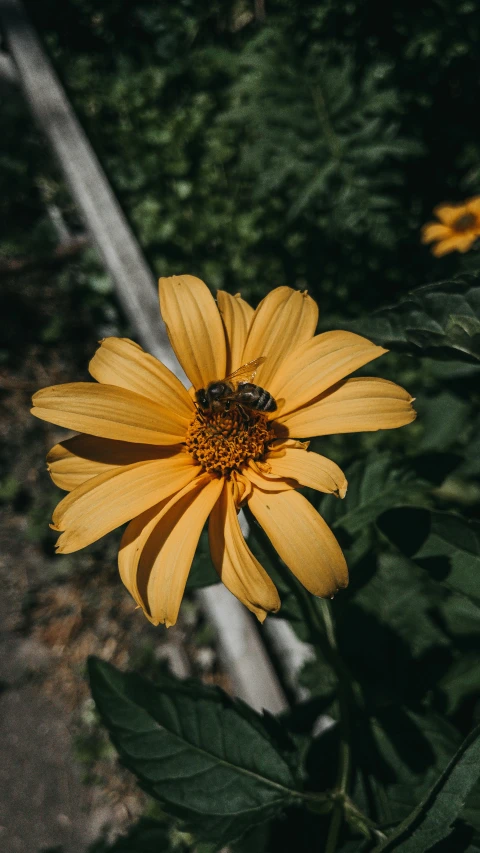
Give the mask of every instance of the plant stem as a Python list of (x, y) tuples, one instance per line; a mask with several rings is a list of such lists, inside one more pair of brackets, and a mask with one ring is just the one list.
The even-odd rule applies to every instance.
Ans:
[(341, 828), (343, 816), (343, 807), (341, 802), (337, 801), (335, 804), (331, 820), (325, 849), (325, 853), (335, 853), (337, 845), (338, 837)]
[(347, 793), (350, 770), (350, 728), (349, 721), (350, 713), (349, 704), (352, 691), (351, 684), (351, 676), (339, 654), (335, 632), (335, 627), (330, 602), (324, 599), (314, 599), (305, 591), (299, 589), (302, 606), (313, 636), (317, 639), (318, 644), (337, 675), (338, 683), (339, 723), (340, 742), (339, 761), (335, 791), (335, 800), (325, 853), (334, 853), (341, 827)]
[(350, 739), (350, 707), (356, 706), (363, 708), (363, 696), (360, 688), (356, 683), (339, 653), (336, 637), (331, 605), (328, 600), (315, 598), (291, 575), (282, 568), (268, 538), (262, 535), (258, 528), (252, 523), (252, 529), (255, 535), (280, 572), (291, 592), (295, 595), (310, 633), (310, 640), (320, 651), (337, 676), (338, 690), (340, 747), (336, 786), (334, 790), (325, 792), (304, 792), (299, 798), (315, 807), (314, 811), (326, 813), (333, 812), (324, 853), (334, 853), (344, 817), (356, 830), (367, 837), (381, 838), (382, 834), (371, 819), (362, 813), (347, 795), (351, 764)]
[(337, 675), (338, 684), (339, 720), (340, 744), (339, 761), (337, 775), (336, 790), (339, 796), (334, 808), (328, 835), (326, 853), (334, 853), (342, 823), (344, 804), (347, 793), (350, 770), (350, 756), (349, 693), (351, 688), (343, 662), (339, 656), (330, 602), (321, 598), (319, 602), (322, 613), (326, 635), (331, 651), (331, 659)]
[(350, 715), (349, 700), (350, 684), (345, 679), (346, 674), (344, 665), (339, 656), (330, 602), (322, 598), (319, 602), (324, 620), (326, 634), (332, 653), (332, 657), (338, 679), (339, 695), (340, 759), (337, 780), (337, 790), (345, 795), (347, 790), (350, 768), (350, 730), (349, 719)]

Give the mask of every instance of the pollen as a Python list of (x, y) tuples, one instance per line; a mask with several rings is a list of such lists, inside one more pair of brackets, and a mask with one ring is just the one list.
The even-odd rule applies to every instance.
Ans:
[(462, 213), (452, 224), (453, 229), (458, 232), (462, 232), (466, 231), (475, 226), (476, 222), (476, 216), (470, 212)]
[(260, 460), (267, 451), (269, 445), (276, 437), (265, 414), (233, 406), (228, 411), (212, 412), (198, 412), (188, 428), (186, 438), (186, 447), (195, 460), (207, 471), (227, 475), (242, 468), (251, 460)]

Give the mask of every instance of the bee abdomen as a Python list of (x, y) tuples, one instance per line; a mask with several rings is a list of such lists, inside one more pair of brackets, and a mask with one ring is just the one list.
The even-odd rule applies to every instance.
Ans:
[(261, 393), (258, 399), (256, 408), (260, 411), (271, 412), (277, 410), (277, 405), (275, 400), (271, 394), (263, 388), (259, 388)]

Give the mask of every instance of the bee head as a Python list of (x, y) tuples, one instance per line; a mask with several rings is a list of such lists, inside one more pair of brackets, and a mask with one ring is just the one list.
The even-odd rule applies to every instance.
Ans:
[(205, 389), (201, 389), (196, 392), (195, 396), (197, 401), (201, 408), (205, 409), (209, 409), (209, 403), (206, 391)]

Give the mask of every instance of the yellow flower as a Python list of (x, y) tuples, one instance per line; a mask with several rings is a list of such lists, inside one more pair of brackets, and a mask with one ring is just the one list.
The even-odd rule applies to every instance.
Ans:
[[(277, 589), (244, 540), (237, 516), (239, 508), (247, 503), (284, 562), (311, 593), (326, 598), (348, 584), (348, 571), (342, 551), (326, 523), (297, 488), (305, 486), (343, 498), (347, 484), (341, 469), (327, 458), (307, 450), (308, 443), (297, 440), (313, 436), (393, 428), (407, 424), (415, 418), (411, 395), (394, 383), (378, 378), (344, 378), (387, 351), (362, 337), (342, 330), (315, 335), (318, 307), (307, 294), (282, 286), (270, 292), (254, 311), (242, 298), (219, 291), (218, 307), (204, 282), (189, 275), (160, 279), (161, 308), (173, 348), (193, 387), (189, 392), (167, 368), (129, 339), (109, 337), (102, 342), (88, 368), (96, 383), (74, 383), (46, 388), (34, 394), (34, 416), (82, 433), (55, 446), (46, 458), (53, 481), (69, 493), (55, 509), (52, 528), (61, 532), (56, 549), (64, 554), (83, 548), (129, 520), (118, 554), (121, 579), (152, 623), (175, 624), (199, 536), (208, 518), (211, 557), (222, 582), (261, 620), (281, 607)], [(254, 383), (266, 389), (279, 404), (276, 412), (264, 413), (232, 404), (227, 411), (205, 411), (194, 404), (195, 392), (263, 355)]]
[(461, 204), (453, 205), (441, 205), (434, 208), (434, 213), (441, 223), (427, 223), (422, 229), (422, 243), (437, 241), (436, 245), (432, 248), (432, 252), (437, 258), (456, 250), (463, 253), (470, 249), (472, 245), (480, 235), (480, 196), (476, 196)]

